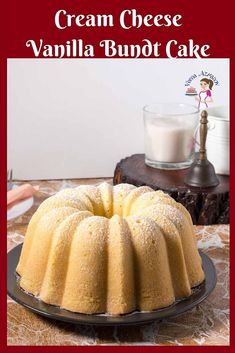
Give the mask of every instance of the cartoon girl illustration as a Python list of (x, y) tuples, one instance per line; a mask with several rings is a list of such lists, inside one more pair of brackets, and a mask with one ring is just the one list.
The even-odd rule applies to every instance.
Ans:
[(201, 109), (207, 109), (208, 107), (208, 103), (214, 102), (213, 101), (211, 91), (214, 83), (213, 82), (211, 79), (203, 78), (200, 81), (201, 90), (196, 98), (195, 98), (198, 102), (198, 108)]

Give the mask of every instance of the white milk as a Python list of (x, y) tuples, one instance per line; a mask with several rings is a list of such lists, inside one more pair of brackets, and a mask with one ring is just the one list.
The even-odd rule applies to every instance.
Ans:
[(146, 156), (149, 160), (161, 162), (176, 163), (183, 162), (188, 160), (192, 154), (194, 150), (194, 125), (187, 122), (187, 118), (183, 120), (161, 118), (157, 118), (147, 122), (146, 126), (145, 135), (145, 152)]

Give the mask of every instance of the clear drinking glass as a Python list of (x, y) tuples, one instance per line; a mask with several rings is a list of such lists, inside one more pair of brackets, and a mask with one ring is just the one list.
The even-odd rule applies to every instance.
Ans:
[(145, 163), (152, 167), (163, 169), (183, 169), (189, 167), (194, 160), (195, 148), (195, 136), (199, 121), (199, 111), (197, 107), (191, 105), (176, 103), (161, 103), (157, 104), (147, 105), (143, 108), (144, 114), (145, 136)]

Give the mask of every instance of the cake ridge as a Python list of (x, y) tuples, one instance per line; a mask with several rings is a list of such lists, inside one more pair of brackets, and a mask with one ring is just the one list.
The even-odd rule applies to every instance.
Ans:
[(116, 185), (113, 188), (113, 213), (122, 216), (123, 214), (123, 204), (125, 199), (131, 191), (136, 189), (137, 188), (133, 185), (127, 184), (128, 183), (124, 183)]
[(105, 217), (110, 218), (113, 216), (113, 186), (107, 183), (102, 183), (97, 186), (97, 187), (99, 190), (103, 204), (104, 213)]
[[(78, 205), (81, 206), (81, 204), (70, 199), (59, 198), (54, 195), (45, 200), (38, 208), (36, 213), (33, 215), (30, 221), (27, 229), (23, 247), (22, 250), (19, 263), (17, 267), (19, 272), (20, 273), (25, 264), (25, 260), (28, 258), (23, 254), (30, 251), (32, 236), (31, 236), (34, 232), (35, 224), (37, 224), (42, 216), (49, 210), (53, 209), (57, 209), (65, 207), (72, 207), (78, 210)], [(81, 207), (84, 208), (85, 211), (85, 207)]]
[[(58, 226), (54, 231), (48, 255), (46, 270), (42, 283), (40, 295), (43, 301), (48, 302), (55, 305), (60, 305), (62, 301), (63, 296), (67, 270), (68, 262), (71, 248), (72, 240), (78, 226), (86, 217), (90, 217), (92, 214), (88, 211), (76, 211), (65, 218)], [(51, 296), (53, 298), (53, 304), (50, 299)], [(64, 260), (62, 263), (62, 259)]]
[[(191, 294), (191, 290), (189, 280), (189, 276), (185, 262), (185, 258), (182, 246), (181, 239), (179, 232), (177, 228), (172, 220), (169, 216), (163, 214), (159, 214), (155, 212), (157, 205), (153, 205), (146, 209), (143, 215), (147, 215), (149, 218), (153, 219), (160, 228), (166, 243), (166, 245), (171, 275), (173, 285), (175, 294), (175, 297), (185, 297)], [(176, 265), (176, 257), (177, 259), (177, 268)], [(180, 271), (178, 270), (180, 266)]]
[[(130, 231), (126, 219), (121, 217), (118, 215), (114, 215), (109, 221), (108, 243), (107, 244), (108, 248), (107, 275), (107, 296), (106, 311), (115, 314), (120, 314), (133, 311), (136, 305), (134, 293), (135, 293), (134, 286), (135, 286), (133, 260), (133, 249)], [(115, 271), (115, 276), (113, 276), (113, 271)]]
[(59, 197), (61, 197), (68, 198), (75, 201), (79, 198), (80, 200), (86, 208), (87, 209), (91, 212), (94, 213), (94, 211), (92, 203), (88, 196), (81, 191), (76, 188), (68, 188), (61, 190), (54, 196)]
[[(25, 264), (26, 271), (24, 271), (24, 276), (22, 276), (21, 281), (23, 282), (24, 288), (27, 292), (31, 292), (32, 289), (38, 296), (40, 293), (42, 284), (47, 266), (48, 258), (52, 241), (54, 231), (60, 224), (60, 220), (64, 219), (67, 216), (76, 212), (76, 209), (71, 207), (62, 207), (64, 208), (52, 209), (46, 214), (41, 217), (36, 227), (34, 237), (32, 238), (31, 249), (30, 253), (26, 259), (26, 266)], [(16, 270), (18, 273), (20, 272), (18, 266)], [(35, 271), (37, 274), (36, 279), (34, 273)], [(41, 238), (39, 243), (37, 237)], [(38, 246), (33, 246), (35, 242)], [(37, 261), (39, 257), (40, 261)]]
[[(194, 277), (194, 273), (195, 263), (202, 262), (199, 254), (197, 251), (196, 241), (195, 241), (194, 237), (189, 237), (188, 234), (193, 233), (192, 225), (189, 223), (187, 218), (183, 218), (181, 213), (179, 209), (168, 204), (159, 204), (161, 203), (151, 206), (143, 211), (143, 214), (147, 214), (149, 217), (151, 214), (158, 220), (156, 221), (160, 222), (164, 216), (173, 223), (178, 231), (182, 246), (184, 251), (183, 251), (182, 255), (184, 258), (186, 265), (186, 269), (191, 287), (192, 287), (198, 284), (198, 282)], [(204, 274), (202, 270), (200, 272), (198, 269), (197, 277), (199, 277), (201, 282), (204, 278)], [(189, 249), (194, 249), (194, 256), (189, 256), (190, 252)], [(160, 210), (161, 218), (158, 213)]]
[(163, 201), (167, 198), (170, 198), (170, 196), (166, 194), (159, 190), (155, 191), (151, 190), (151, 191), (141, 194), (133, 203), (130, 211), (130, 215), (135, 214), (136, 210), (136, 208), (139, 210), (143, 208), (145, 209), (145, 208), (154, 204), (158, 202), (159, 203)]
[(81, 185), (76, 188), (77, 190), (81, 190), (90, 200), (92, 203), (92, 205), (94, 210), (94, 214), (99, 216), (103, 216), (104, 214), (104, 209), (101, 196), (99, 189), (95, 186), (91, 185)]
[(147, 186), (141, 186), (141, 187), (133, 189), (124, 197), (123, 202), (123, 206), (122, 215), (124, 216), (128, 216), (130, 213), (131, 207), (134, 202), (142, 195), (150, 191), (152, 189)]
[[(139, 216), (129, 217), (126, 218), (131, 230), (132, 240), (134, 247), (134, 257), (137, 268), (138, 279), (137, 280), (137, 295), (138, 301), (137, 306), (139, 310), (148, 311), (160, 308), (162, 305), (165, 306), (170, 305), (175, 299), (168, 261), (164, 256), (166, 248), (165, 240), (160, 229), (154, 220), (150, 218)], [(161, 267), (161, 272), (159, 275), (157, 269)], [(156, 280), (153, 279), (155, 274)]]
[(139, 188), (126, 183), (113, 186), (104, 182), (98, 186), (82, 185), (72, 189), (65, 189), (47, 199), (41, 204), (29, 223), (19, 263), (16, 270), (19, 274), (21, 287), (49, 304), (59, 305), (65, 309), (88, 314), (108, 312), (114, 315), (123, 314), (136, 310), (154, 310), (174, 303), (175, 298), (188, 297), (191, 293), (191, 288), (204, 280), (204, 275), (199, 254), (197, 248), (191, 219), (187, 210), (168, 195), (145, 186)]
[[(64, 294), (62, 303), (62, 307), (72, 311), (78, 311), (82, 312), (86, 309), (87, 313), (97, 312), (98, 313), (105, 312), (106, 306), (106, 262), (107, 261), (106, 256), (108, 220), (104, 217), (92, 216), (91, 217), (84, 219), (79, 225), (74, 235), (72, 243)], [(92, 252), (90, 252), (90, 247), (92, 243)], [(73, 281), (75, 277), (77, 281)], [(100, 281), (96, 281), (98, 277)], [(81, 240), (83, 240), (82, 245)]]

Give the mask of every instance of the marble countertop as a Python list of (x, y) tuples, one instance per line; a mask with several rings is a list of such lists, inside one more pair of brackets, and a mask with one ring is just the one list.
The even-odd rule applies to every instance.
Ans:
[[(207, 300), (190, 311), (178, 317), (160, 323), (156, 322), (139, 326), (121, 327), (100, 327), (76, 325), (58, 322), (41, 317), (22, 307), (9, 298), (7, 303), (8, 315), (8, 345), (105, 345), (229, 345), (229, 238), (229, 225), (217, 225), (213, 226), (196, 226), (195, 229), (199, 247), (212, 259), (216, 267), (217, 275), (217, 286)], [(22, 216), (8, 222), (8, 251), (23, 241), (25, 232), (30, 218), (42, 201), (49, 196), (66, 187), (71, 187), (81, 184), (97, 184), (105, 179), (80, 179), (78, 180), (33, 181), (32, 185), (40, 185), (40, 190), (36, 195), (33, 207)], [(111, 182), (110, 178), (105, 180)]]

